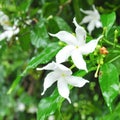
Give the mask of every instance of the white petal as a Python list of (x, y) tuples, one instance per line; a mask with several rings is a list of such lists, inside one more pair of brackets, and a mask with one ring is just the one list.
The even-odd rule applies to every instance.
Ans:
[(92, 17), (90, 16), (85, 16), (82, 20), (80, 24), (82, 24), (90, 22), (92, 19)]
[[(80, 45), (84, 44), (86, 39), (86, 32), (84, 28), (82, 27), (77, 23), (75, 17), (73, 20), (73, 24), (74, 23), (76, 27), (75, 32), (76, 32), (76, 36), (77, 40)], [(77, 43), (77, 45), (78, 45), (78, 44)]]
[(14, 32), (12, 31), (7, 31), (7, 41), (9, 41), (12, 37), (14, 34)]
[(1, 33), (0, 36), (0, 41), (6, 38), (7, 36), (6, 30), (5, 32)]
[(59, 78), (58, 82), (57, 83), (58, 87), (58, 91), (60, 95), (64, 98), (66, 98), (69, 102), (70, 104), (71, 102), (71, 101), (69, 97), (69, 90), (66, 80)]
[(94, 40), (92, 40), (83, 46), (82, 45), (80, 49), (79, 49), (81, 53), (86, 55), (93, 52), (95, 49), (98, 43), (98, 42), (103, 36), (101, 34), (101, 36)]
[(44, 81), (44, 86), (43, 84), (44, 89), (42, 93), (40, 94), (43, 95), (48, 88), (55, 82), (56, 82), (59, 77), (59, 75), (55, 72), (50, 72), (46, 77)]
[(14, 33), (14, 35), (18, 34), (20, 30), (19, 28), (15, 28)]
[(86, 63), (84, 59), (83, 58), (82, 54), (77, 50), (75, 50), (72, 54), (72, 56), (71, 56), (74, 63), (77, 68), (80, 69), (87, 71)]
[(86, 83), (90, 82), (89, 81), (82, 78), (83, 77), (70, 76), (71, 77), (67, 77), (66, 79), (69, 84), (76, 87), (83, 87)]
[(92, 31), (93, 31), (95, 27), (95, 23), (96, 22), (92, 21), (88, 24), (87, 28), (89, 32), (90, 35)]
[(68, 45), (72, 45), (76, 44), (77, 40), (76, 40), (75, 36), (74, 36), (70, 33), (65, 31), (61, 31), (55, 34), (48, 33), (52, 36), (55, 37), (56, 37), (62, 41), (68, 44)]
[(68, 76), (70, 76), (72, 73), (71, 69), (70, 69), (65, 66), (61, 64), (58, 64), (56, 69), (54, 70), (56, 71), (60, 73), (60, 74), (63, 73)]
[(92, 5), (93, 9), (94, 12), (98, 14), (99, 14), (97, 8), (96, 10), (95, 5)]
[(69, 56), (70, 56), (71, 52), (72, 51), (74, 47), (70, 45), (66, 46), (59, 51), (56, 56), (56, 61), (57, 63), (61, 63), (67, 61)]
[(91, 10), (86, 10), (80, 9), (81, 12), (88, 15), (93, 14), (93, 11)]
[(45, 66), (41, 68), (37, 68), (37, 70), (54, 70), (56, 67), (56, 63), (54, 62), (52, 62), (50, 63)]
[(102, 27), (102, 23), (100, 21), (96, 21), (95, 26), (96, 24), (97, 29), (98, 28)]

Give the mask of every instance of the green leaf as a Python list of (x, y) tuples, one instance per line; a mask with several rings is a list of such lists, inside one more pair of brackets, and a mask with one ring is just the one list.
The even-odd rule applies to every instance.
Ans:
[(120, 113), (120, 104), (118, 104), (116, 108), (115, 108), (113, 112), (108, 113), (107, 115), (103, 116), (102, 117), (100, 120), (120, 120), (120, 114), (117, 113)]
[(106, 62), (107, 62), (111, 63), (115, 65), (118, 71), (118, 72), (120, 76), (120, 63), (119, 65), (120, 59), (120, 49), (117, 49), (113, 48), (109, 50), (109, 54), (106, 56), (105, 61)]
[(102, 93), (106, 103), (110, 110), (112, 110), (112, 105), (113, 101), (117, 96), (119, 92), (119, 77), (118, 72), (116, 68), (113, 64), (109, 63), (107, 63), (103, 65), (100, 70), (99, 82), (101, 90), (102, 90)]
[(42, 8), (42, 12), (44, 17), (49, 17), (52, 13), (52, 15), (56, 15), (58, 13), (59, 9), (58, 10), (59, 6), (59, 5), (57, 1), (52, 1), (50, 2), (46, 2)]
[(28, 11), (31, 4), (33, 0), (27, 0), (26, 2), (23, 0), (19, 0), (21, 1), (17, 0), (16, 3), (16, 7), (17, 7), (19, 11), (23, 11), (27, 12)]
[(38, 56), (32, 58), (28, 64), (28, 65), (24, 71), (15, 79), (8, 92), (9, 95), (16, 87), (20, 81), (23, 76), (27, 73), (29, 69), (34, 69), (35, 68), (40, 64), (46, 64), (47, 63), (54, 57), (61, 47), (57, 44), (59, 43), (53, 43), (49, 45), (48, 46), (48, 47), (41, 52)]
[(101, 20), (104, 28), (106, 28), (106, 36), (107, 34), (113, 25), (116, 19), (116, 15), (115, 12), (113, 12), (109, 14), (105, 14), (101, 15)]
[(6, 41), (4, 40), (2, 41), (0, 41), (0, 61), (2, 57), (2, 55), (4, 55), (4, 53), (7, 47)]
[(27, 28), (23, 29), (22, 29), (20, 33), (21, 35), (19, 37), (20, 44), (23, 50), (27, 51), (30, 47), (30, 42), (31, 44), (30, 39), (30, 30)]
[(29, 63), (26, 69), (30, 68), (34, 68), (38, 66), (40, 64), (45, 64), (49, 62), (56, 54), (60, 49), (62, 47), (57, 44), (59, 43), (53, 43), (49, 45), (48, 46), (48, 47), (41, 52), (38, 56), (32, 58)]
[(54, 17), (54, 19), (56, 22), (60, 30), (63, 30), (71, 32), (72, 31), (68, 24), (65, 22), (65, 20), (59, 17)]
[(49, 36), (48, 35), (44, 22), (40, 22), (39, 24), (35, 25), (31, 32), (31, 42), (34, 46), (38, 48), (41, 47), (45, 48), (47, 45)]
[(38, 120), (45, 120), (49, 115), (54, 114), (54, 113), (56, 110), (60, 110), (61, 105), (63, 100), (65, 100), (60, 96), (59, 95), (57, 89), (57, 87), (54, 92), (53, 91), (52, 95), (47, 98), (42, 99), (39, 104), (38, 106), (37, 119)]

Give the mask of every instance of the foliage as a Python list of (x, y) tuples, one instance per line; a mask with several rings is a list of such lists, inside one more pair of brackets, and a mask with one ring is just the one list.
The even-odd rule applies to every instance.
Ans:
[[(19, 30), (18, 34), (13, 34), (9, 41), (6, 36), (3, 40), (0, 41), (0, 107), (0, 120), (14, 120), (12, 119), (21, 120), (50, 120), (50, 116), (55, 120), (110, 120), (119, 119), (120, 106), (119, 102), (120, 98), (119, 96), (120, 92), (120, 63), (120, 33), (119, 18), (120, 14), (119, 12), (120, 8), (119, 4), (119, 0), (115, 0), (111, 1), (107, 0), (103, 1), (97, 0), (81, 1), (83, 0), (52, 0), (54, 1), (46, 0), (29, 0), (25, 1), (13, 0), (10, 1), (6, 0), (0, 0), (0, 10), (9, 17), (9, 21), (4, 23), (4, 21), (0, 22), (0, 39), (1, 39), (1, 34), (6, 31), (2, 22), (6, 25), (11, 27), (16, 26)], [(100, 28), (96, 28), (93, 30), (91, 35), (87, 33), (86, 41), (88, 42), (95, 38), (97, 38), (101, 35), (103, 35), (102, 39), (99, 41), (95, 51), (88, 55), (84, 55), (84, 60), (86, 61), (88, 72), (76, 68), (71, 58), (68, 59), (68, 61), (63, 63), (66, 66), (72, 70), (74, 76), (82, 77), (88, 80), (90, 82), (80, 89), (70, 86), (70, 97), (72, 102), (70, 105), (68, 101), (60, 96), (55, 84), (47, 90), (44, 96), (40, 95), (43, 89), (43, 85), (44, 79), (48, 73), (48, 71), (37, 71), (36, 68), (46, 65), (52, 61), (55, 61), (55, 57), (59, 50), (66, 46), (65, 42), (60, 42), (57, 38), (50, 36), (49, 33), (53, 34), (63, 30), (68, 32), (74, 35), (75, 27), (72, 21), (75, 16), (78, 23), (80, 23), (85, 15), (80, 12), (80, 8), (87, 10), (92, 10), (93, 3), (100, 14), (100, 20), (103, 26)], [(87, 25), (89, 24), (84, 24), (83, 26), (87, 31)]]

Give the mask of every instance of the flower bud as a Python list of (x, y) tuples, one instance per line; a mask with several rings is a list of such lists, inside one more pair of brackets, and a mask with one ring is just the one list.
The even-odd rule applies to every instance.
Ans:
[(108, 55), (108, 51), (105, 47), (101, 47), (100, 50), (100, 54), (106, 55), (107, 53)]

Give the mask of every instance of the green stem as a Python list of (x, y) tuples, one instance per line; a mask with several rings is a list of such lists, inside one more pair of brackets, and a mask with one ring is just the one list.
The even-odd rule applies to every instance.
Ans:
[[(103, 40), (110, 45), (114, 46), (114, 43), (111, 42), (105, 39)], [(120, 48), (119, 44), (118, 46), (117, 44), (115, 47)]]
[(108, 62), (110, 63), (114, 61), (119, 58), (120, 58), (120, 55), (117, 56)]
[(98, 66), (94, 76), (96, 79), (98, 77), (98, 73), (100, 68), (100, 64), (98, 64)]
[(71, 71), (75, 66), (74, 64), (70, 67)]

